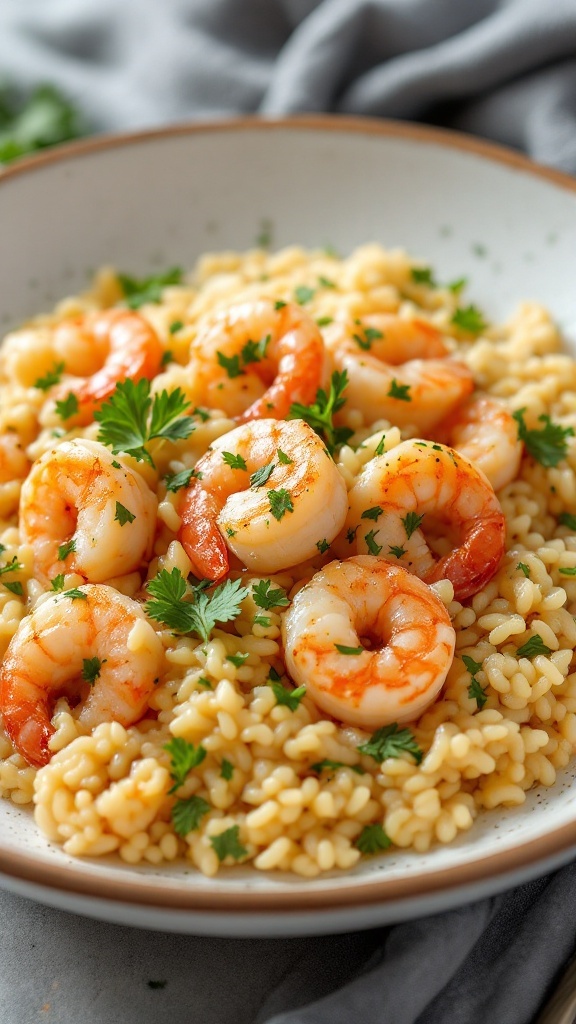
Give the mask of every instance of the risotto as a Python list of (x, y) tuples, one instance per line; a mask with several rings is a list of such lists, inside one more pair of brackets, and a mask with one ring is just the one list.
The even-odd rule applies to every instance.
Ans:
[(0, 354), (0, 708), (0, 792), (17, 805), (31, 805), (38, 829), (75, 857), (117, 853), (126, 862), (158, 864), (184, 857), (207, 876), (237, 863), (313, 877), (397, 846), (423, 852), (470, 829), (481, 809), (521, 805), (531, 786), (551, 786), (576, 747), (576, 370), (546, 309), (526, 302), (504, 326), (491, 325), (464, 297), (465, 281), (438, 284), (430, 268), (398, 252), (367, 244), (344, 259), (326, 250), (206, 254), (188, 275), (175, 270), (143, 282), (103, 268), (87, 294), (68, 299), (5, 338)]

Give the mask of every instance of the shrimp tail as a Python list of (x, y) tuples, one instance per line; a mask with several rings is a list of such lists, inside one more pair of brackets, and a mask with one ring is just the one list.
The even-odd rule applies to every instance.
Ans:
[(216, 523), (220, 508), (215, 496), (204, 490), (196, 480), (186, 490), (180, 509), (181, 526), (178, 534), (178, 538), (191, 561), (195, 574), (201, 579), (209, 579), (215, 581), (226, 575), (229, 569), (229, 560), (227, 547)]
[[(13, 684), (10, 659), (6, 658), (2, 667), (2, 673), (0, 677), (0, 704), (4, 728), (14, 746), (32, 766), (41, 767), (48, 763), (52, 755), (49, 746), (49, 742), (55, 731), (48, 718), (48, 701), (19, 699)], [(35, 690), (36, 699), (39, 695)]]
[(504, 514), (496, 512), (480, 521), (473, 521), (460, 547), (442, 558), (424, 578), (425, 583), (431, 584), (445, 578), (453, 583), (455, 595), (460, 602), (474, 595), (492, 579), (499, 567), (505, 548), (506, 523)]

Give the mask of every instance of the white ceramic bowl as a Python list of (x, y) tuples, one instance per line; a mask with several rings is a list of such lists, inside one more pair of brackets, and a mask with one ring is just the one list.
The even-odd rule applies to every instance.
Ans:
[[(56, 298), (84, 289), (93, 268), (108, 262), (137, 275), (174, 264), (189, 266), (203, 250), (252, 247), (265, 222), (275, 247), (293, 243), (315, 246), (330, 243), (343, 253), (366, 240), (404, 248), (433, 265), (441, 281), (467, 275), (471, 299), (494, 319), (505, 317), (521, 299), (534, 298), (551, 308), (576, 352), (576, 290), (573, 283), (576, 248), (576, 182), (511, 153), (464, 137), (414, 126), (308, 117), (280, 123), (248, 121), (177, 129), (76, 144), (14, 167), (0, 178), (0, 322), (4, 328), (48, 307)], [(55, 906), (123, 923), (183, 931), (241, 935), (310, 933), (366, 927), (444, 908), (503, 889), (571, 860), (576, 845), (576, 766), (565, 771), (553, 788), (532, 791), (523, 807), (484, 814), (459, 841), (423, 855), (400, 851), (362, 862), (354, 872), (310, 881), (241, 869), (208, 880), (184, 864), (162, 869), (131, 867), (114, 860), (73, 860), (40, 836), (28, 812), (0, 802), (0, 884)]]

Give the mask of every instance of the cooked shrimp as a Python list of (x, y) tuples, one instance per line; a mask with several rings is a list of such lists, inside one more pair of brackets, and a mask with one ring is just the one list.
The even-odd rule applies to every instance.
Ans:
[[(346, 517), (347, 499), (344, 481), (320, 439), (305, 422), (262, 419), (241, 426), (218, 438), (195, 466), (199, 476), (186, 491), (180, 511), (182, 522), (179, 537), (199, 577), (215, 580), (226, 574), (229, 567), (228, 548), (251, 570), (273, 572), (296, 564), (314, 555), (337, 535)], [(260, 470), (260, 481), (255, 475)]]
[[(283, 635), (286, 664), (291, 677), (299, 684), (305, 684), (309, 694), (322, 710), (347, 723), (375, 729), (391, 723), (413, 720), (434, 700), (442, 686), (452, 662), (455, 644), (455, 633), (444, 605), (429, 587), (404, 569), (373, 556), (359, 556), (329, 564), (298, 592), (284, 617)], [(337, 645), (349, 649), (349, 654), (338, 649)]]
[(406, 320), (394, 315), (379, 314), (364, 318), (361, 322), (338, 322), (329, 326), (324, 333), (325, 343), (335, 369), (347, 371), (349, 382), (346, 391), (346, 399), (350, 407), (362, 410), (367, 423), (383, 418), (398, 426), (414, 425), (425, 432), (454, 410), (473, 389), (472, 373), (464, 364), (450, 357), (439, 331), (426, 321), (418, 319)]
[[(399, 563), (429, 584), (447, 577), (453, 584), (456, 599), (462, 600), (476, 593), (491, 579), (497, 570), (504, 552), (505, 536), (505, 518), (491, 485), (482, 472), (464, 455), (430, 441), (409, 440), (368, 462), (349, 494), (349, 511), (346, 523), (349, 541), (355, 538), (360, 553), (368, 551)], [(420, 525), (448, 535), (454, 544), (453, 549), (437, 561), (431, 551)]]
[(20, 501), (20, 525), (22, 540), (33, 547), (36, 575), (46, 584), (57, 574), (67, 571), (80, 573), (89, 582), (99, 582), (136, 570), (151, 554), (156, 524), (157, 499), (139, 474), (130, 469), (99, 442), (85, 439), (63, 441), (47, 452), (35, 463), (22, 487)]
[(16, 479), (24, 479), (30, 467), (30, 463), (23, 448), (22, 443), (17, 433), (13, 432), (7, 432), (4, 434), (0, 435), (0, 484), (10, 482)]
[(495, 490), (499, 490), (516, 477), (522, 454), (522, 444), (518, 437), (518, 425), (507, 408), (499, 400), (480, 394), (472, 397), (435, 429), (433, 437), (449, 445), (465, 456), (484, 472)]
[(67, 379), (53, 389), (51, 396), (56, 400), (65, 398), (71, 393), (78, 399), (78, 411), (66, 421), (71, 424), (85, 424), (92, 421), (94, 414), (115, 390), (117, 384), (128, 379), (136, 382), (143, 378), (152, 379), (159, 371), (164, 350), (152, 326), (137, 313), (122, 309), (110, 309), (77, 319), (64, 321), (55, 327), (53, 345), (56, 357), (64, 362), (68, 373), (82, 373), (87, 361), (91, 371), (90, 375)]
[(201, 330), (191, 346), (190, 373), (193, 400), (222, 410), (242, 423), (261, 418), (284, 418), (293, 402), (308, 404), (312, 402), (321, 383), (324, 364), (324, 346), (321, 334), (313, 319), (297, 305), (264, 299), (234, 306), (218, 315)]
[[(48, 598), (23, 620), (10, 643), (0, 671), (0, 709), (8, 735), (19, 753), (33, 766), (42, 766), (50, 760), (49, 740), (55, 731), (50, 721), (51, 707), (59, 695), (81, 698), (75, 712), (78, 721), (90, 729), (104, 721), (116, 721), (126, 726), (140, 720), (163, 667), (163, 648), (160, 640), (137, 603), (108, 586), (90, 584), (79, 587), (74, 599), (65, 592)], [(92, 685), (84, 681), (88, 659), (98, 674)]]

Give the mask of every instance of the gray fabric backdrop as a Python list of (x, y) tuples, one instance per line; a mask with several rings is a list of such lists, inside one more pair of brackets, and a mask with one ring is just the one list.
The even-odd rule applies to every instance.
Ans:
[[(423, 120), (477, 133), (521, 149), (541, 161), (576, 174), (576, 0), (0, 0), (0, 75), (24, 89), (43, 81), (55, 82), (81, 107), (92, 130), (119, 130), (248, 112), (276, 115), (304, 111), (326, 111)], [(361, 1020), (381, 1024), (529, 1024), (573, 947), (576, 867), (495, 898), (442, 915), (386, 929), (344, 936), (282, 940), (219, 940), (158, 934), (87, 921), (0, 892), (4, 939), (0, 961), (0, 1019), (3, 1024), (101, 1024), (189, 1024), (345, 1024)], [(152, 989), (149, 981), (167, 983)]]

